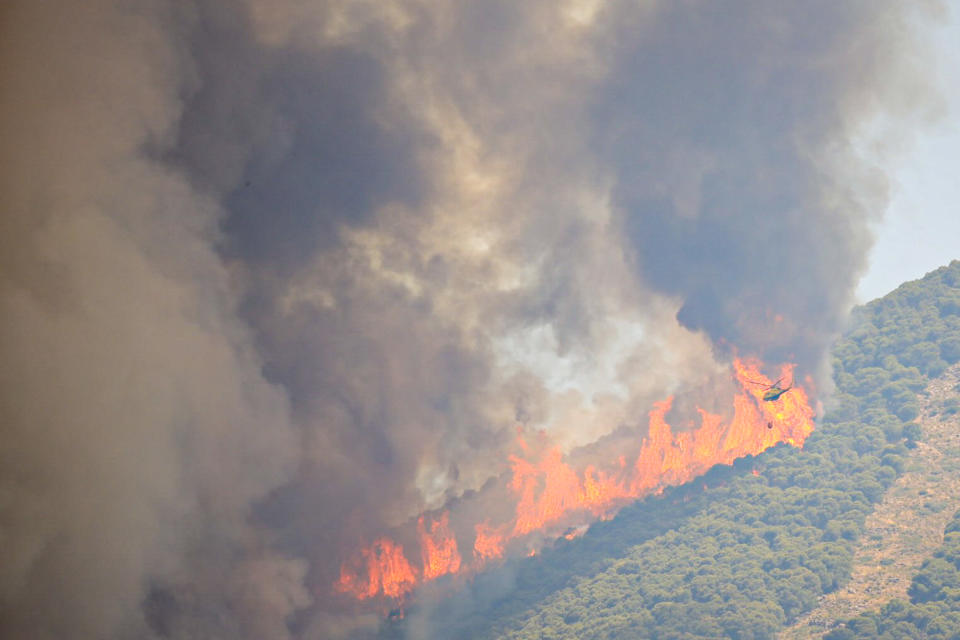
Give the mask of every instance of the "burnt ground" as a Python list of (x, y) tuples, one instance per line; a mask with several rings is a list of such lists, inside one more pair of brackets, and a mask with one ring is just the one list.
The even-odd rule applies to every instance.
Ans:
[(892, 485), (873, 513), (867, 518), (865, 531), (856, 554), (850, 583), (835, 592), (821, 597), (817, 607), (777, 635), (778, 640), (803, 640), (820, 637), (842, 621), (865, 611), (878, 608), (893, 598), (908, 599), (907, 592), (911, 579), (919, 567), (942, 543), (944, 526), (960, 507), (960, 407), (960, 365), (956, 365), (931, 382), (919, 396), (922, 408), (919, 418), (922, 436), (907, 458), (904, 474)]

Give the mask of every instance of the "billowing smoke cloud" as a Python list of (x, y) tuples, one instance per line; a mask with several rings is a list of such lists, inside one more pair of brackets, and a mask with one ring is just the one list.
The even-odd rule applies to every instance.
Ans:
[(248, 519), (251, 503), (290, 478), (298, 463), (298, 441), (284, 390), (264, 380), (249, 328), (236, 316), (237, 298), (227, 269), (215, 250), (221, 213), (216, 198), (193, 189), (184, 173), (154, 158), (174, 143), (184, 110), (180, 98), (196, 77), (180, 36), (192, 19), (158, 3), (22, 4), (4, 8), (2, 126), (2, 339), (2, 446), (0, 450), (0, 632), (4, 637), (65, 638), (145, 637), (147, 631), (143, 603), (148, 590), (172, 587), (207, 596), (206, 605), (246, 599), (244, 582), (268, 564), (292, 584), (289, 603), (262, 602), (257, 613), (280, 606), (279, 618), (310, 599), (297, 575), (299, 561), (270, 552)]
[(376, 536), (501, 475), (517, 426), (546, 430), (566, 451), (641, 422), (651, 401), (673, 391), (714, 385), (732, 351), (800, 362), (802, 373), (822, 375), (826, 347), (842, 321), (869, 244), (866, 224), (884, 206), (885, 181), (862, 156), (867, 133), (882, 117), (902, 121), (926, 104), (915, 34), (920, 12), (893, 2), (804, 3), (570, 2), (291, 0), (165, 2), (95, 0), (83, 3), (8, 2), (3, 10), (0, 61), (2, 400), (0, 463), (0, 633), (10, 637), (328, 637), (357, 623), (330, 592), (346, 545)]
[(663, 4), (654, 25), (637, 38), (637, 25), (625, 18), (613, 37), (616, 51), (611, 79), (594, 103), (598, 145), (611, 155), (617, 178), (613, 192), (642, 277), (650, 286), (683, 299), (677, 318), (687, 328), (706, 331), (713, 340), (773, 359), (797, 359), (808, 369), (816, 367), (848, 306), (850, 290), (862, 271), (870, 239), (865, 224), (882, 212), (886, 189), (874, 165), (856, 156), (857, 129), (870, 124), (881, 108), (910, 109), (923, 91), (909, 86), (909, 73), (922, 78), (914, 58), (884, 48), (903, 37), (904, 24), (881, 8), (852, 2), (841, 7), (738, 2), (735, 6), (705, 5), (692, 12), (685, 4)]

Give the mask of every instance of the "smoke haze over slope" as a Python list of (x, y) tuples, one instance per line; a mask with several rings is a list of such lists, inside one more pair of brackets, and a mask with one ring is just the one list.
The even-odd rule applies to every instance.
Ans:
[(731, 351), (799, 364), (799, 373), (824, 379), (826, 347), (841, 325), (870, 245), (867, 222), (884, 208), (886, 184), (863, 153), (865, 136), (879, 115), (905, 124), (928, 108), (917, 25), (938, 14), (933, 3), (732, 3), (722, 11), (707, 3), (294, 0), (164, 2), (91, 0), (82, 4), (11, 2), (0, 12), (0, 182), (0, 342), (3, 358), (0, 408), (0, 632), (8, 637), (326, 637), (351, 624), (330, 592), (345, 543), (379, 534), (503, 475), (517, 427), (545, 430), (565, 451), (643, 424), (651, 402), (671, 393), (708, 388), (726, 373)]

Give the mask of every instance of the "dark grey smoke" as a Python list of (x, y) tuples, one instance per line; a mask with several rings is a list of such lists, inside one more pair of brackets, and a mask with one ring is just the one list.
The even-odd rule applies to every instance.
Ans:
[(616, 15), (612, 34), (614, 63), (610, 79), (591, 104), (598, 147), (612, 159), (616, 177), (614, 195), (641, 274), (650, 286), (684, 300), (676, 318), (687, 328), (706, 331), (714, 341), (774, 360), (797, 359), (807, 370), (816, 367), (849, 305), (850, 293), (863, 269), (870, 238), (866, 223), (877, 218), (883, 183), (855, 153), (853, 134), (867, 123), (879, 99), (909, 102), (898, 82), (888, 85), (910, 62), (901, 51), (888, 48), (896, 24), (882, 8), (868, 3), (814, 4), (742, 3), (666, 4), (657, 11), (656, 26), (637, 38), (638, 24)]
[(271, 0), (178, 2), (93, 0), (82, 3), (8, 2), (0, 12), (0, 318), (0, 635), (13, 638), (325, 638), (376, 623), (377, 615), (359, 614), (330, 590), (345, 552), (386, 533), (403, 537), (416, 514), (456, 501), (457, 530), (468, 529), (471, 495), (504, 474), (517, 429), (543, 430), (565, 451), (641, 427), (651, 401), (723, 380), (731, 351), (800, 363), (799, 374), (824, 375), (826, 348), (846, 313), (870, 243), (867, 225), (885, 205), (885, 181), (866, 156), (872, 132), (903, 132), (928, 102), (917, 32), (937, 6), (889, 2), (793, 3), (462, 1)]

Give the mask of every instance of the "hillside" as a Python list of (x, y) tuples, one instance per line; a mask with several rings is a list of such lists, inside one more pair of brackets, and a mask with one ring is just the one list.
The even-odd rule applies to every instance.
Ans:
[(820, 637), (840, 620), (850, 618), (872, 608), (879, 608), (890, 600), (907, 598), (911, 580), (924, 561), (928, 559), (943, 542), (944, 528), (951, 517), (960, 507), (960, 415), (956, 409), (960, 404), (960, 366), (954, 365), (938, 378), (934, 379), (920, 395), (921, 409), (918, 439), (906, 458), (904, 474), (897, 480), (867, 519), (864, 531), (856, 552), (850, 581), (845, 587), (822, 598), (817, 607), (777, 636), (782, 640), (800, 640)]
[(942, 545), (925, 561), (911, 581), (906, 596), (910, 599), (896, 598), (892, 599), (877, 610), (869, 611), (847, 621), (822, 637), (827, 640), (954, 640), (960, 636), (960, 511), (944, 528)]
[[(837, 388), (823, 420), (802, 451), (783, 445), (728, 467), (716, 468), (699, 480), (637, 503), (610, 521), (596, 524), (580, 539), (560, 542), (540, 555), (480, 576), (468, 587), (434, 605), (414, 605), (406, 621), (385, 623), (383, 637), (544, 638), (771, 638), (848, 586), (860, 591), (869, 566), (899, 566), (888, 544), (910, 545), (884, 526), (904, 515), (898, 495), (924, 491), (926, 510), (950, 513), (949, 504), (938, 499), (935, 476), (926, 477), (924, 487), (910, 480), (937, 450), (948, 457), (950, 452), (919, 432), (918, 417), (929, 430), (931, 412), (954, 410), (917, 396), (960, 358), (960, 261), (912, 282), (854, 312), (850, 328), (834, 348), (834, 375)], [(912, 547), (904, 566), (913, 567), (931, 546)]]

